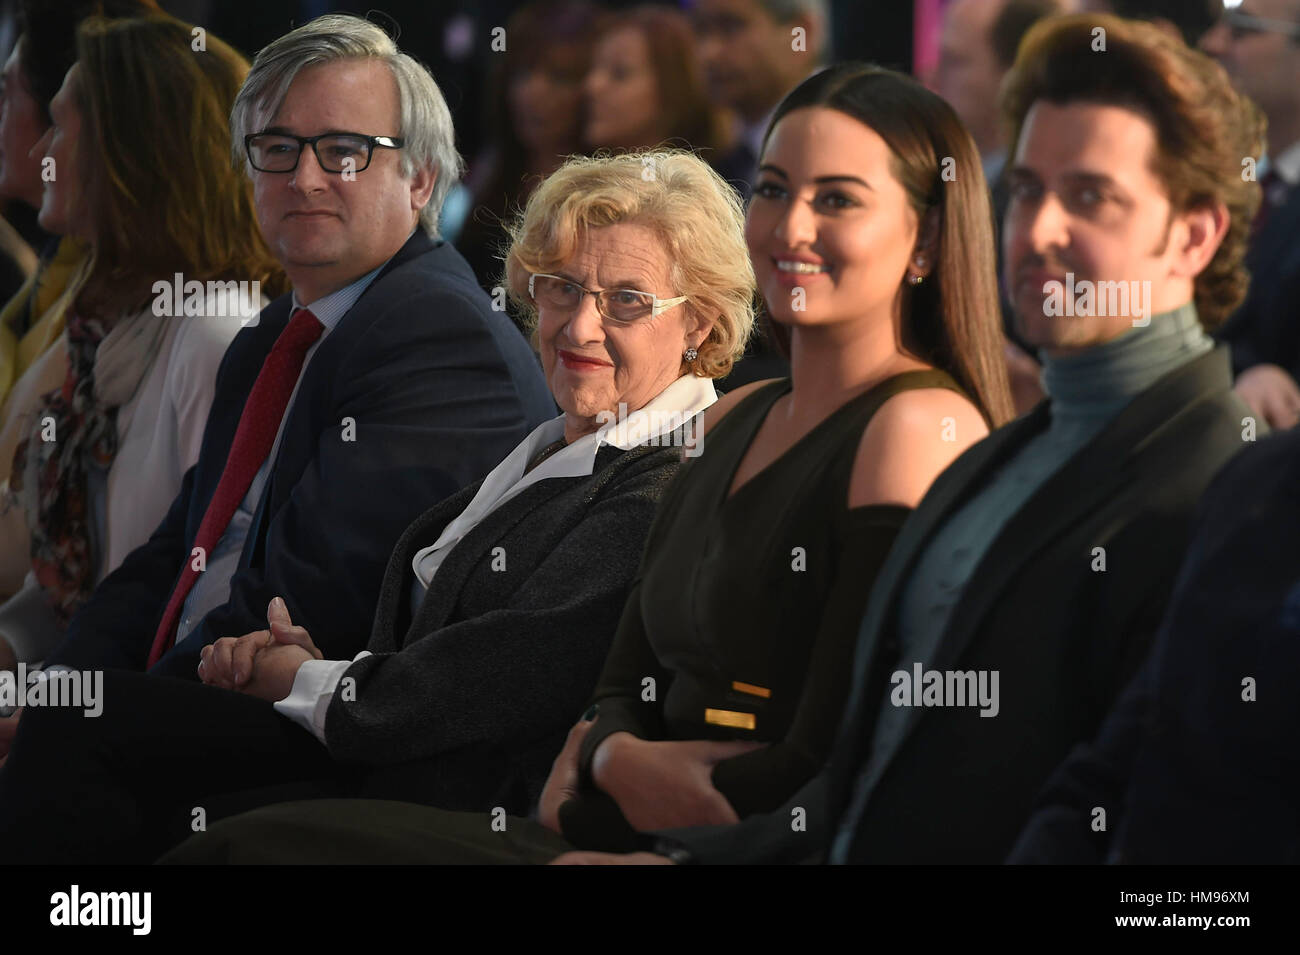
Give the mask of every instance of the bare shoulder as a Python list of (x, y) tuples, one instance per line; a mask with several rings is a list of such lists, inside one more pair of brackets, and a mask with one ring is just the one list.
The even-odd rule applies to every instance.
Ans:
[(988, 434), (988, 428), (977, 407), (960, 393), (944, 388), (926, 388), (905, 391), (888, 398), (874, 414), (864, 431), (858, 447), (851, 479), (848, 507), (857, 507), (873, 504), (895, 504), (914, 508), (924, 496), (934, 479), (968, 448)]
[(723, 417), (747, 396), (779, 379), (767, 379), (746, 384), (730, 391), (723, 395), (702, 414), (699, 433), (701, 437)]

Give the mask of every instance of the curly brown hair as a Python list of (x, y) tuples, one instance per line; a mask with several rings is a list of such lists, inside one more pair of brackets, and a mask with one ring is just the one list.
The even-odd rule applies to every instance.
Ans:
[(1151, 169), (1164, 185), (1175, 213), (1222, 203), (1229, 213), (1229, 228), (1213, 259), (1195, 279), (1195, 301), (1202, 324), (1209, 330), (1219, 326), (1244, 298), (1250, 278), (1244, 262), (1250, 227), (1261, 200), (1261, 189), (1251, 172), (1263, 149), (1266, 120), (1251, 100), (1235, 90), (1221, 65), (1153, 25), (1101, 14), (1081, 14), (1044, 20), (1029, 31), (1002, 89), (1002, 107), (1015, 147), (1029, 108), (1039, 99), (1059, 105), (1078, 101), (1128, 108), (1146, 117), (1155, 127), (1157, 146)]

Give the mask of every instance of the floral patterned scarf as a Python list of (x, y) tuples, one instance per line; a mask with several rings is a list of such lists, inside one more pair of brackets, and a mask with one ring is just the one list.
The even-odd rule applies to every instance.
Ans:
[(69, 313), (67, 323), (68, 373), (62, 388), (47, 394), (26, 437), (16, 448), (10, 483), (11, 491), (25, 509), (31, 537), (31, 566), (61, 626), (65, 626), (93, 591), (99, 571), (95, 564), (89, 482), (90, 467), (109, 469), (118, 450), (117, 410), (132, 397), (155, 356), (167, 323), (147, 312), (123, 318), (107, 333), (102, 320)]

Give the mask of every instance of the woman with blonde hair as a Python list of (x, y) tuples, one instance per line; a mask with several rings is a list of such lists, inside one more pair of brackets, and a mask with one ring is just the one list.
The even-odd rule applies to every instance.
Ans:
[(352, 660), (326, 660), (277, 597), (268, 609), (269, 629), (205, 646), (199, 675), (206, 685), (131, 672), (104, 673), (104, 698), (131, 701), (88, 721), (76, 711), (40, 710), (25, 718), (0, 781), (0, 859), (151, 859), (176, 838), (174, 811), (202, 803), (210, 812), (282, 798), (286, 784), (311, 793), (386, 796), (466, 809), (492, 805), (521, 814), (538, 800), (556, 752), (596, 681), (628, 596), (657, 503), (696, 444), (696, 416), (717, 400), (712, 384), (742, 352), (753, 325), (754, 282), (743, 237), (743, 212), (728, 185), (692, 154), (666, 152), (569, 161), (538, 187), (514, 228), (507, 287), (536, 326), (542, 366), (561, 415), (537, 427), (494, 471), (420, 515), (399, 539), (388, 566), (367, 649)]
[(171, 861), (543, 862), (574, 848), (622, 853), (642, 847), (655, 830), (728, 823), (778, 808), (824, 765), (841, 719), (858, 631), (874, 580), (908, 515), (949, 462), (1011, 416), (996, 295), (990, 204), (974, 142), (946, 103), (907, 76), (875, 67), (849, 64), (818, 73), (797, 88), (779, 105), (768, 131), (746, 229), (749, 252), (768, 311), (790, 349), (792, 376), (731, 391), (706, 413), (700, 449), (664, 497), (587, 717), (573, 727), (531, 819), (510, 819), (504, 839), (490, 817), (388, 800), (315, 802), (271, 806), (219, 824), (177, 851)]
[(169, 16), (156, 15), (122, 20), (88, 19), (78, 31), (78, 58), (51, 104), (52, 124), (39, 144), (56, 174), (45, 184), (39, 222), (50, 232), (75, 237), (89, 252), (63, 294), (68, 369), (62, 388), (48, 394), (28, 418), (13, 460), (8, 507), (20, 509), (27, 529), (31, 567), (22, 589), (0, 607), (0, 669), (39, 661), (57, 644), (69, 621), (100, 580), (155, 529), (197, 455), (218, 367), (229, 341), (286, 283), (256, 224), (250, 188), (231, 164), (227, 116), (247, 69), (247, 62), (213, 35), (197, 50), (190, 26)]

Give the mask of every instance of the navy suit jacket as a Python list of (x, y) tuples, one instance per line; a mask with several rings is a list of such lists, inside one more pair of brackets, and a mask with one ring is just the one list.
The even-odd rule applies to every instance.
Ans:
[[(349, 659), (365, 647), (389, 554), (404, 529), (421, 513), (491, 469), (555, 409), (534, 354), (503, 312), (495, 312), (459, 252), (417, 230), (319, 345), (302, 375), (271, 471), (224, 604), (214, 609), (150, 671), (194, 679), (201, 648), (218, 639), (265, 628), (268, 601), (283, 596), (295, 623), (305, 626), (326, 658)], [(145, 669), (154, 635), (224, 468), (247, 397), (273, 344), (288, 323), (292, 297), (287, 294), (264, 308), (258, 323), (239, 332), (222, 360), (198, 461), (185, 475), (180, 492), (156, 532), (103, 581), (73, 620), (65, 640), (46, 663), (76, 668)]]

